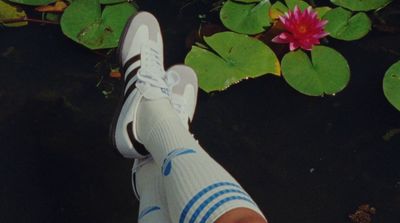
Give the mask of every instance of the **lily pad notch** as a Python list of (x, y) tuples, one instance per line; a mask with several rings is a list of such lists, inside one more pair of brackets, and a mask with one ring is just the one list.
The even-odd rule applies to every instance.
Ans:
[(224, 4), (220, 12), (220, 18), (225, 27), (233, 31), (238, 33), (249, 34), (255, 34), (263, 32), (270, 26), (272, 21), (269, 15), (271, 4), (269, 0), (227, 0)]
[(129, 17), (137, 13), (137, 8), (132, 4), (127, 2), (105, 5), (103, 11), (100, 2), (116, 2), (118, 1), (80, 0), (74, 0), (64, 12), (61, 19), (61, 27), (64, 34), (76, 42), (85, 46), (91, 49), (95, 49), (114, 48), (118, 46), (118, 42), (126, 22)]
[(311, 52), (311, 59), (303, 50), (299, 50), (287, 53), (282, 60), (282, 69), (283, 77), (290, 86), (302, 93), (309, 96), (313, 96), (334, 95), (344, 89), (347, 85), (350, 79), (350, 68), (345, 58), (340, 53), (333, 49), (325, 46), (315, 46)]

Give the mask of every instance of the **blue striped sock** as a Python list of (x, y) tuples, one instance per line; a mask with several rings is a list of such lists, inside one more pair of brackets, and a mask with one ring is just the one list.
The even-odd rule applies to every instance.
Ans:
[(138, 220), (138, 223), (172, 223), (169, 216), (162, 178), (161, 172), (160, 172), (158, 167), (153, 160), (140, 160), (143, 164), (139, 164), (139, 167), (135, 169), (133, 177), (135, 177), (133, 188), (140, 200)]
[(152, 116), (151, 125), (146, 134), (141, 137), (142, 142), (150, 153), (154, 159), (162, 176), (169, 213), (172, 222), (177, 223), (213, 223), (226, 212), (236, 208), (247, 208), (259, 213), (262, 217), (263, 214), (251, 198), (231, 175), (213, 159), (207, 154), (190, 133), (181, 123), (178, 118), (172, 116), (169, 118), (165, 115), (161, 116)]

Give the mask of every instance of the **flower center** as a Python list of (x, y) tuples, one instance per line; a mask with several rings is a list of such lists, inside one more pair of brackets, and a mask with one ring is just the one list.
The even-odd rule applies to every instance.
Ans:
[(308, 31), (307, 26), (303, 25), (299, 25), (297, 28), (298, 32), (302, 34), (307, 33), (307, 29)]

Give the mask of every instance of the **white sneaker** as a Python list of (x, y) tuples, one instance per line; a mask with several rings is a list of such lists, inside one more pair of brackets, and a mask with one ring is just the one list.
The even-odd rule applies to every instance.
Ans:
[(163, 65), (163, 43), (160, 28), (157, 19), (151, 14), (147, 12), (140, 12), (135, 17), (130, 18), (121, 37), (119, 48), (119, 59), (121, 64), (124, 83), (125, 83), (123, 95), (116, 111), (114, 117), (110, 130), (110, 137), (113, 145), (125, 158), (145, 158), (149, 153), (137, 139), (136, 128), (136, 116), (139, 103), (143, 97), (149, 99), (166, 98), (170, 98), (169, 88), (166, 82), (166, 77)]

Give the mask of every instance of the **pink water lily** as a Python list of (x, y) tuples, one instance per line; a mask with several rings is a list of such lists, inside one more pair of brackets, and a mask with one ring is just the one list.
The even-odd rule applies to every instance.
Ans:
[(325, 33), (324, 28), (328, 21), (319, 19), (316, 12), (310, 7), (303, 11), (303, 12), (296, 6), (293, 11), (286, 12), (284, 16), (280, 16), (279, 18), (285, 30), (286, 31), (272, 39), (273, 42), (278, 43), (289, 43), (290, 50), (293, 51), (299, 48), (307, 50), (312, 50), (314, 45), (320, 44), (320, 39), (330, 34), (326, 32)]

